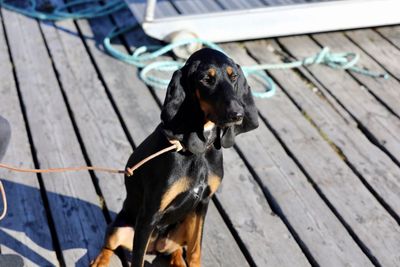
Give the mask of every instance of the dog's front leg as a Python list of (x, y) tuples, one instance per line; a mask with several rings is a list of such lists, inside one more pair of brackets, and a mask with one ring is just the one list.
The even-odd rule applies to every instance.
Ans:
[(208, 203), (201, 203), (198, 207), (195, 212), (189, 215), (186, 219), (187, 243), (187, 261), (189, 267), (201, 267), (201, 247), (203, 232), (205, 216), (208, 208)]
[(133, 251), (132, 258), (131, 267), (144, 267), (144, 258), (147, 248), (149, 244), (150, 238), (154, 229), (154, 221), (152, 216), (150, 212), (146, 211), (142, 211), (140, 216), (137, 219), (135, 227), (135, 233), (133, 243)]

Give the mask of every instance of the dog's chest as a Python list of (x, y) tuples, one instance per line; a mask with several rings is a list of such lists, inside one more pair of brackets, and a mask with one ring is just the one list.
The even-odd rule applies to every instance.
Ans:
[(207, 205), (210, 199), (219, 187), (222, 178), (214, 174), (209, 174), (204, 179), (196, 180), (195, 184), (189, 177), (182, 177), (173, 184), (163, 195), (161, 199), (160, 210), (159, 209), (160, 219), (157, 225), (159, 229), (164, 229), (169, 226), (179, 222), (184, 219), (187, 215), (196, 211), (198, 206)]
[[(222, 177), (212, 172), (202, 173), (197, 174), (192, 172), (181, 176), (172, 183), (163, 194), (161, 199), (160, 208), (161, 212), (165, 210), (172, 205), (179, 206), (190, 206), (194, 207), (196, 203), (201, 201), (205, 201), (213, 195), (216, 191), (221, 183)], [(193, 202), (187, 204), (184, 202)]]
[(167, 184), (162, 192), (159, 204), (159, 209), (156, 215), (156, 221), (157, 233), (162, 235), (168, 233), (169, 229), (173, 229), (176, 225), (180, 223), (191, 214), (201, 213), (207, 206), (212, 196), (216, 191), (221, 183), (223, 174), (222, 151), (214, 148), (210, 148), (204, 154), (173, 153), (168, 165), (168, 170), (164, 173)]
[(206, 199), (213, 195), (219, 186), (221, 182), (223, 174), (222, 170), (223, 168), (222, 161), (216, 160), (210, 160), (204, 159), (200, 162), (195, 162), (189, 167), (187, 173), (183, 176), (188, 178), (189, 185), (186, 191), (190, 192), (192, 195), (197, 196), (202, 200)]

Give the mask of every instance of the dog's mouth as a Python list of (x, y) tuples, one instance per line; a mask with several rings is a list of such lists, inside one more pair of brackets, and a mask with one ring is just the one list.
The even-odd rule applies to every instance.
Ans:
[(241, 125), (243, 122), (243, 118), (240, 119), (235, 121), (231, 121), (223, 119), (218, 119), (213, 116), (207, 116), (208, 121), (210, 121), (214, 123), (217, 127), (223, 129), (223, 130), (230, 127), (237, 125)]
[[(210, 122), (215, 126), (216, 132), (214, 143), (214, 146), (218, 149), (222, 147), (227, 148), (233, 146), (235, 137), (235, 131), (233, 126), (241, 125), (243, 122), (243, 118), (241, 118), (235, 121), (223, 119), (221, 120), (217, 119), (216, 116), (207, 116), (207, 120)], [(207, 123), (204, 128), (205, 131), (210, 130), (213, 128), (207, 127)]]

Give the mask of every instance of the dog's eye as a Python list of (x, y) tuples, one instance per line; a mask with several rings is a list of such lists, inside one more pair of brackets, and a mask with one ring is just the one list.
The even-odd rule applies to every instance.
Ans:
[(230, 78), (232, 81), (236, 81), (238, 77), (238, 74), (232, 74), (230, 77)]

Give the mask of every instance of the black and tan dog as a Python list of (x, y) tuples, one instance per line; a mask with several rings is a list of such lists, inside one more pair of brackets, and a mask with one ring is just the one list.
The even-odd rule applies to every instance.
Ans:
[(188, 60), (184, 67), (174, 73), (168, 88), (161, 114), (161, 123), (151, 135), (137, 148), (128, 161), (127, 166), (131, 166), (146, 157), (170, 145), (170, 140), (179, 141), (185, 149), (179, 152), (169, 152), (150, 161), (137, 170), (131, 177), (125, 177), (127, 196), (121, 211), (109, 228), (104, 247), (91, 266), (107, 266), (114, 249), (120, 246), (133, 250), (132, 266), (143, 266), (145, 253), (157, 252), (171, 255), (170, 266), (187, 266), (183, 257), (183, 248), (186, 247), (186, 261), (189, 266), (200, 266), (203, 225), (209, 201), (221, 182), (223, 175), (223, 163), (221, 147), (233, 147), (235, 135), (258, 128), (258, 116), (251, 92), (240, 66), (224, 54), (208, 48), (195, 52)]

